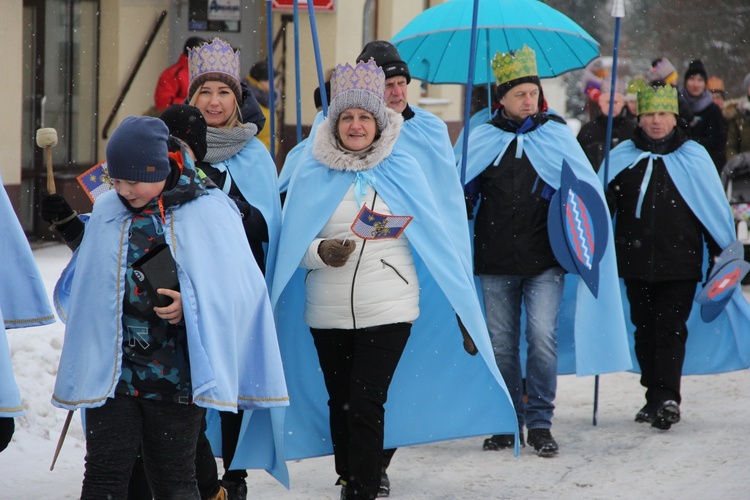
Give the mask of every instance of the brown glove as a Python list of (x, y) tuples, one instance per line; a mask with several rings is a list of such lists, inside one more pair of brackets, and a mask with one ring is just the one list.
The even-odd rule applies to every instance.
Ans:
[(328, 239), (321, 242), (318, 247), (318, 254), (326, 265), (332, 267), (341, 267), (347, 262), (349, 255), (356, 249), (356, 243), (355, 241), (336, 239)]

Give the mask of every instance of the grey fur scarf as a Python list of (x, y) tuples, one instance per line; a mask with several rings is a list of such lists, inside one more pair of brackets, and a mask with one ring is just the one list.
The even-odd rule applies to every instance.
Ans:
[(334, 134), (328, 117), (316, 128), (312, 153), (316, 160), (334, 170), (353, 171), (365, 171), (378, 165), (390, 155), (397, 140), (403, 123), (403, 116), (388, 108), (387, 113), (388, 122), (379, 139), (374, 142), (372, 146), (363, 153), (344, 150), (339, 143), (338, 139)]

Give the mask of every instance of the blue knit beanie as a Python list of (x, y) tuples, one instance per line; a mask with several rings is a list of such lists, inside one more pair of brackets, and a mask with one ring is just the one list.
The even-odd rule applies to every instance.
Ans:
[(158, 182), (166, 179), (171, 171), (168, 154), (168, 143), (169, 131), (166, 124), (159, 119), (150, 117), (138, 117), (132, 116), (124, 119), (113, 133), (106, 147), (106, 159), (109, 176), (113, 179), (117, 179), (136, 182)]

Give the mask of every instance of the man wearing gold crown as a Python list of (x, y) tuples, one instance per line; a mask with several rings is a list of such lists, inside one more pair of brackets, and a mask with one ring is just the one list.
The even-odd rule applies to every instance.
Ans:
[[(719, 270), (725, 263), (713, 259), (735, 239), (732, 215), (712, 161), (705, 148), (689, 138), (684, 126), (678, 126), (678, 96), (675, 87), (648, 87), (638, 92), (638, 126), (632, 139), (621, 144), (612, 151), (610, 159), (611, 170), (607, 175), (600, 169), (600, 175), (606, 186), (611, 208), (616, 221), (615, 238), (619, 272), (624, 281), (634, 331), (635, 353), (641, 372), (641, 383), (646, 389), (646, 403), (634, 419), (665, 431), (680, 421), (681, 375), (689, 373), (710, 373), (746, 368), (750, 361), (745, 336), (750, 310), (738, 286), (732, 291), (727, 306), (709, 325), (693, 306), (697, 285), (715, 265)], [(689, 330), (693, 355), (685, 357)]]
[[(594, 296), (577, 275), (566, 276), (553, 251), (554, 242), (548, 233), (548, 226), (561, 223), (559, 218), (549, 217), (552, 197), (561, 186), (563, 163), (567, 163), (580, 183), (586, 184), (601, 208), (599, 218), (605, 228), (610, 227), (601, 186), (583, 151), (562, 118), (551, 112), (547, 113), (533, 49), (526, 46), (514, 53), (496, 55), (492, 62), (501, 108), (492, 120), (475, 128), (469, 136), (466, 177), (468, 201), (481, 200), (477, 209), (474, 236), (474, 273), (479, 275), (495, 358), (513, 400), (520, 430), (528, 428), (528, 442), (539, 456), (552, 457), (558, 453), (558, 445), (551, 432), (558, 367), (558, 348), (576, 351), (566, 358), (575, 360), (576, 374), (587, 375), (627, 369), (631, 366), (610, 230), (604, 241), (598, 242), (601, 254), (598, 295)], [(497, 450), (513, 446), (513, 435), (494, 435), (484, 441), (484, 450)], [(527, 353), (519, 352), (523, 318), (525, 322), (525, 336), (529, 347)], [(528, 399), (524, 403), (522, 365), (526, 354), (525, 386)], [(567, 315), (557, 318), (565, 296)], [(604, 324), (610, 325), (606, 332), (601, 331)]]

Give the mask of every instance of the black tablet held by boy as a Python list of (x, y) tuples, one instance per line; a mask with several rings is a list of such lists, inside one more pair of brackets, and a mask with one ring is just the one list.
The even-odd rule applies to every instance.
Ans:
[(160, 288), (164, 288), (179, 291), (179, 283), (175, 263), (168, 245), (161, 243), (150, 249), (147, 253), (132, 264), (134, 280), (136, 284), (144, 289), (150, 301), (157, 307), (164, 307), (172, 303), (172, 299), (165, 295), (159, 294), (155, 291)]

